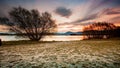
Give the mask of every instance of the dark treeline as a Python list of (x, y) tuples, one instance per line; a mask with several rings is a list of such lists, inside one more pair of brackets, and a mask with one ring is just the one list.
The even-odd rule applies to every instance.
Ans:
[(85, 39), (89, 39), (93, 38), (91, 39), (96, 38), (100, 38), (98, 39), (105, 38), (109, 38), (116, 37), (120, 37), (120, 27), (118, 26), (113, 25), (115, 24), (104, 22), (97, 22), (99, 23), (95, 23), (88, 26), (84, 28), (83, 34), (85, 37)]

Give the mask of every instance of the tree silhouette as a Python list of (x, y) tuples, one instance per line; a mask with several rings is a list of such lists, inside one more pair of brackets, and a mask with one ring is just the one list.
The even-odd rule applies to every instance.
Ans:
[(89, 38), (109, 38), (111, 35), (112, 37), (112, 35), (111, 31), (115, 31), (113, 30), (117, 28), (116, 27), (114, 24), (105, 22), (96, 22), (98, 23), (94, 23), (89, 25), (85, 27), (84, 26), (83, 33), (83, 34), (87, 36)]
[(6, 17), (0, 17), (0, 23), (1, 25), (8, 24), (6, 23), (10, 20)]
[(55, 21), (53, 19), (52, 21), (51, 15), (47, 12), (46, 12), (39, 14), (38, 10), (32, 9), (34, 10), (28, 10), (24, 8), (20, 7), (15, 7), (17, 8), (13, 8), (9, 13), (11, 18), (14, 23), (12, 23), (12, 26), (11, 23), (5, 24), (11, 26), (11, 27), (10, 30), (15, 32), (19, 34), (23, 34), (29, 38), (29, 39), (34, 41), (38, 41), (48, 33), (53, 32), (56, 27)]

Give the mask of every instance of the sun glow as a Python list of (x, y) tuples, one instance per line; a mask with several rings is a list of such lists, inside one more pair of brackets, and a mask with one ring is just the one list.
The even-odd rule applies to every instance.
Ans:
[[(50, 0), (52, 1), (46, 0), (32, 0), (28, 1), (28, 0), (23, 1), (25, 0), (16, 1), (18, 0), (14, 1), (10, 0), (10, 1), (5, 0), (1, 0), (0, 5), (0, 16), (2, 17), (6, 16), (6, 18), (9, 14), (8, 13), (12, 8), (17, 6), (21, 6), (25, 8), (30, 10), (32, 9), (36, 9), (41, 13), (46, 11), (50, 13), (58, 26), (58, 32), (65, 32), (70, 31), (74, 32), (78, 31), (82, 31), (82, 30), (84, 26), (84, 25), (88, 25), (90, 21), (91, 22), (104, 22), (102, 21), (113, 23), (118, 26), (120, 26), (120, 7), (119, 0), (109, 0), (111, 1), (103, 0)], [(0, 31), (5, 31), (2, 29), (6, 29), (5, 27), (1, 26), (0, 27)]]

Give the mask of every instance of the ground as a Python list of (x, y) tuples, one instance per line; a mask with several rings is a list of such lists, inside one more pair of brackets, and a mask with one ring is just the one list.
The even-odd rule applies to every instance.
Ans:
[(32, 43), (31, 41), (31, 43), (23, 42), (24, 43), (17, 41), (19, 42), (3, 42), (3, 44), (4, 45), (0, 46), (0, 68), (120, 68), (120, 40), (86, 40), (82, 41), (78, 41), (60, 42), (46, 42), (40, 43), (42, 42), (34, 43), (36, 42)]

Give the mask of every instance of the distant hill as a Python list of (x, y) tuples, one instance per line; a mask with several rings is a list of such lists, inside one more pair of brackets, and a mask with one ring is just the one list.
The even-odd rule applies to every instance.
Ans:
[(81, 32), (76, 32), (76, 34), (81, 35), (83, 33)]
[(69, 31), (63, 34), (65, 34), (66, 35), (70, 35), (74, 33)]
[[(69, 31), (64, 33), (60, 32), (52, 34), (47, 34), (50, 35), (81, 35), (83, 33), (81, 32), (73, 32)], [(0, 32), (0, 35), (25, 35), (23, 34), (17, 34), (13, 32), (5, 33), (7, 32)]]
[(58, 33), (60, 32), (54, 34), (58, 35), (81, 35), (83, 33), (81, 32), (73, 32), (69, 31), (64, 33)]

